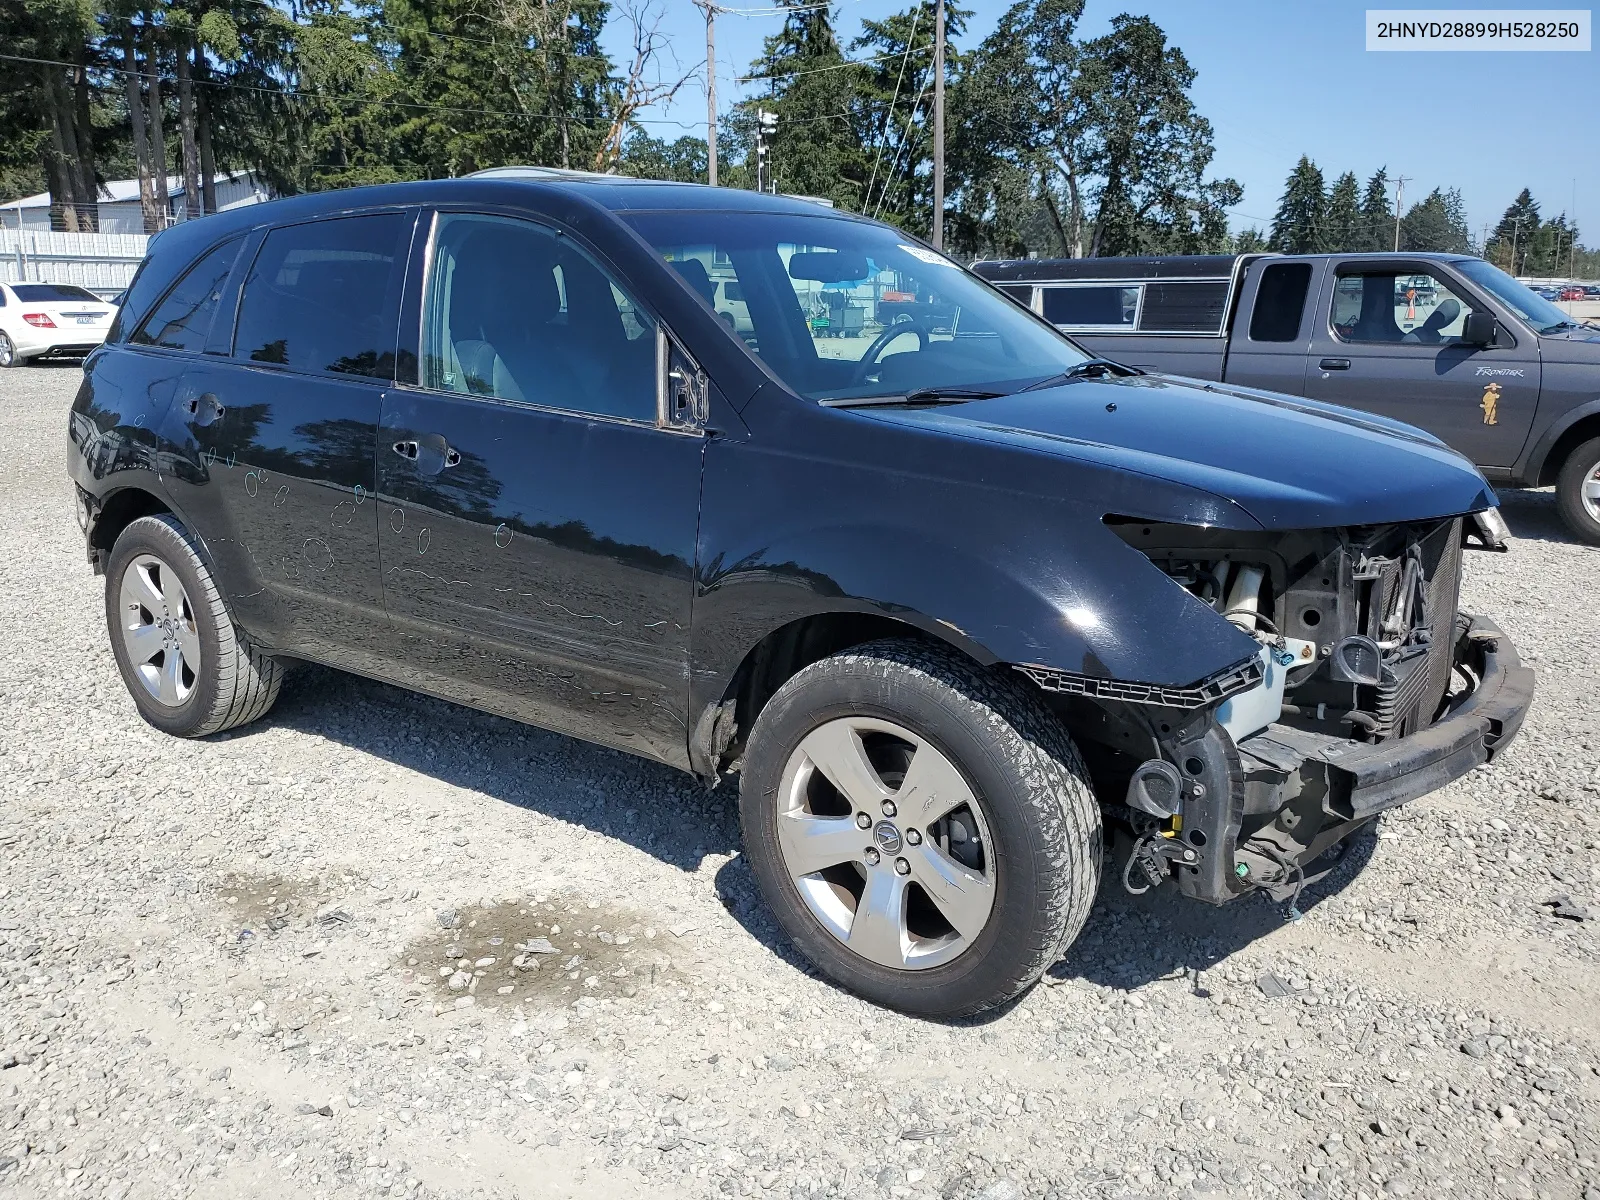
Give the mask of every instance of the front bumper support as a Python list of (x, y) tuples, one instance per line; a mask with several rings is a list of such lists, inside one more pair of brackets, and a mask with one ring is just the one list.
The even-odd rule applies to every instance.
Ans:
[(1241, 743), (1241, 751), (1269, 761), (1281, 761), (1285, 750), (1326, 766), (1328, 791), (1324, 807), (1329, 815), (1341, 820), (1362, 820), (1435, 790), (1493, 758), (1517, 733), (1533, 700), (1534, 672), (1522, 665), (1510, 640), (1487, 617), (1470, 617), (1456, 644), (1455, 662), (1473, 672), (1479, 685), (1434, 724), (1413, 734), (1375, 744), (1317, 739), (1325, 744), (1312, 747), (1293, 732), (1276, 725)]

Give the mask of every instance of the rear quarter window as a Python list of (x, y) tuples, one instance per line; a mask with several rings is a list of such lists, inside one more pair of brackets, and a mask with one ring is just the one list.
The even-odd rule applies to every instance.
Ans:
[(228, 277), (243, 241), (242, 236), (224, 243), (210, 251), (185, 273), (129, 339), (130, 343), (197, 352), (204, 348)]

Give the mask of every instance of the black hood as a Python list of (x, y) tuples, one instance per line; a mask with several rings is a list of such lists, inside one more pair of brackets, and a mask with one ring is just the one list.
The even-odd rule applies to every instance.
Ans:
[(877, 407), (858, 410), (875, 418), (1094, 463), (1196, 489), (1239, 505), (1264, 528), (1313, 528), (1413, 521), (1477, 511), (1497, 504), (1491, 487), (1468, 460), (1420, 429), (1373, 415), (1295, 397), (1157, 375), (1116, 379), (1087, 379), (986, 400), (927, 408)]

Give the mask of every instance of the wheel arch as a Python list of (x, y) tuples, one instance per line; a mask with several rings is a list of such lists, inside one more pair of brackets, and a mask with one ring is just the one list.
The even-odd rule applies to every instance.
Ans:
[(1556, 482), (1567, 457), (1576, 447), (1600, 435), (1600, 402), (1586, 407), (1585, 411), (1558, 434), (1537, 463), (1537, 473), (1533, 484), (1540, 487), (1551, 486)]
[(89, 551), (97, 573), (102, 572), (118, 537), (127, 526), (141, 517), (160, 514), (177, 515), (168, 501), (154, 492), (139, 486), (128, 486), (112, 491), (102, 498), (87, 532)]
[(788, 679), (812, 664), (857, 646), (892, 638), (948, 647), (983, 669), (997, 661), (965, 638), (938, 634), (911, 620), (863, 609), (839, 608), (815, 612), (789, 621), (769, 631), (750, 646), (727, 679), (725, 686), (703, 707), (691, 735), (690, 758), (695, 774), (714, 780), (724, 759), (736, 757), (763, 707)]

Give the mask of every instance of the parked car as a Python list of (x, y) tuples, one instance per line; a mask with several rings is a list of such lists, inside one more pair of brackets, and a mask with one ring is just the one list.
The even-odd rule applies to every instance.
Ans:
[[(828, 977), (882, 1004), (942, 1017), (1001, 1004), (1034, 982), (1089, 919), (1110, 825), (1128, 890), (1165, 886), (1214, 905), (1260, 890), (1287, 900), (1321, 854), (1383, 812), (1495, 757), (1520, 728), (1534, 685), (1508, 637), (1458, 604), (1463, 552), (1506, 546), (1491, 488), (1465, 458), (1407, 424), (1304, 399), (1140, 373), (1105, 363), (906, 232), (798, 200), (734, 190), (508, 168), (474, 177), (299, 196), (184, 223), (156, 236), (106, 346), (89, 357), (67, 435), (88, 559), (103, 576), (111, 650), (139, 713), (166, 734), (196, 738), (255, 721), (273, 705), (286, 660), (310, 659), (655, 759), (715, 784), (737, 774), (745, 856), (783, 930)], [(869, 339), (817, 341), (799, 299), (821, 286), (892, 276), (939, 300)], [(733, 264), (760, 350), (728, 328), (704, 282), (715, 263)]]
[(117, 310), (116, 306), (75, 285), (37, 282), (0, 283), (0, 368), (18, 366), (36, 358), (83, 357), (106, 338)]
[(1560, 290), (1559, 299), (1563, 301), (1575, 301), (1585, 299), (1586, 291), (1584, 287), (1577, 285), (1570, 285)]
[(1545, 300), (1554, 302), (1560, 298), (1560, 290), (1556, 288), (1544, 285), (1531, 289), (1536, 295)]
[(741, 334), (750, 333), (754, 328), (739, 284), (735, 281), (722, 280), (715, 283), (715, 307), (718, 313), (734, 332)]
[[(1422, 427), (1468, 457), (1495, 483), (1521, 487), (1556, 486), (1559, 511), (1575, 536), (1600, 545), (1600, 329), (1580, 322), (1485, 260), (1451, 254), (1264, 255), (980, 262), (973, 268), (1098, 354), (1145, 370), (1272, 390), (1366, 410)], [(1098, 300), (1138, 315), (1120, 324), (1076, 319)]]
[(1585, 285), (1584, 292), (1584, 299), (1592, 301), (1595, 300), (1600, 300), (1600, 284)]

